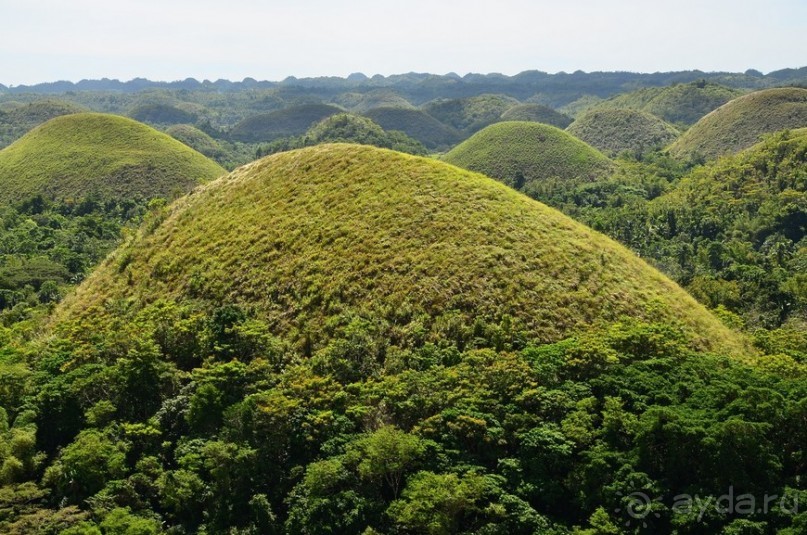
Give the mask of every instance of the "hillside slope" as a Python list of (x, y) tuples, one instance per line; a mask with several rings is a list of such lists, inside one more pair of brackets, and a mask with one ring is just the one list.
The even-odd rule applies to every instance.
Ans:
[(693, 124), (706, 114), (742, 94), (740, 91), (712, 83), (700, 81), (684, 84), (677, 84), (666, 87), (640, 89), (636, 91), (615, 96), (594, 106), (594, 109), (634, 109), (650, 113), (672, 124), (685, 127)]
[(624, 151), (639, 153), (667, 145), (678, 137), (679, 133), (674, 127), (661, 119), (646, 112), (630, 109), (607, 109), (605, 110), (594, 110), (584, 113), (568, 126), (567, 131), (573, 135), (607, 154), (614, 155)]
[(40, 100), (29, 103), (18, 105), (6, 111), (0, 110), (0, 148), (5, 147), (35, 127), (55, 117), (87, 111), (87, 109), (73, 103), (56, 100)]
[(503, 113), (520, 103), (515, 99), (506, 95), (492, 94), (485, 94), (476, 96), (458, 99), (443, 99), (425, 104), (422, 108), (425, 112), (434, 117), (444, 124), (464, 133), (465, 135), (469, 135), (491, 124), (499, 121)]
[(426, 147), (434, 150), (447, 148), (460, 140), (461, 136), (456, 130), (442, 123), (428, 114), (420, 110), (395, 107), (383, 107), (368, 110), (363, 115), (379, 125), (386, 131), (400, 131), (422, 143)]
[(220, 176), (226, 172), (215, 163), (169, 136), (128, 118), (94, 113), (84, 113), (59, 117), (42, 125), (0, 152), (0, 203), (20, 202), (38, 194), (53, 200), (78, 199), (91, 195), (112, 199), (141, 199), (187, 192), (201, 182)]
[(342, 109), (335, 106), (324, 104), (302, 104), (246, 118), (231, 129), (230, 136), (234, 140), (246, 142), (265, 142), (288, 136), (295, 136), (303, 134), (306, 130), (318, 122), (334, 114), (341, 113)]
[(700, 157), (711, 159), (722, 155), (736, 153), (759, 142), (762, 135), (788, 129), (807, 127), (807, 89), (795, 88), (778, 88), (754, 92), (731, 101), (701, 119), (679, 138), (670, 148), (670, 153), (677, 158), (689, 158)]
[[(389, 343), (405, 347), (448, 338), (461, 347), (470, 342), (471, 325), (505, 325), (509, 335), (537, 341), (557, 341), (587, 326), (629, 315), (680, 322), (699, 348), (743, 352), (741, 340), (667, 278), (615, 242), (493, 180), (436, 161), (365, 146), (335, 144), (277, 154), (241, 168), (174, 203), (159, 226), (150, 225), (108, 259), (62, 306), (58, 321), (80, 338), (130, 316), (142, 307), (159, 300), (193, 301), (206, 308), (230, 303), (251, 311), (269, 326), (271, 332), (308, 355), (325, 346), (349, 317), (366, 318)], [(106, 302), (128, 302), (122, 309), (103, 306)]]
[(453, 149), (443, 157), (444, 161), (497, 179), (537, 199), (547, 202), (557, 193), (583, 183), (594, 181), (608, 175), (612, 167), (610, 160), (597, 150), (569, 134), (553, 126), (531, 122), (502, 122), (487, 127)]

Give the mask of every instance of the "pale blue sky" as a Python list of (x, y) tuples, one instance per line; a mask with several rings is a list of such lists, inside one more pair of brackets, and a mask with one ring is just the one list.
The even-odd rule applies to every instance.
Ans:
[(138, 0), (0, 0), (0, 83), (17, 85), (48, 81), (106, 77), (127, 80), (138, 76), (156, 80), (242, 78), (277, 80), (290, 76), (346, 75), (358, 71), (369, 75), (409, 72), (499, 72), (511, 75), (524, 70), (564, 71), (623, 70), (646, 72), (692, 69), (738, 71), (753, 68), (766, 72), (782, 68), (807, 66), (807, 0), (678, 0), (659, 2), (652, 0), (497, 0), (408, 0), (359, 0), (348, 2), (317, 0)]

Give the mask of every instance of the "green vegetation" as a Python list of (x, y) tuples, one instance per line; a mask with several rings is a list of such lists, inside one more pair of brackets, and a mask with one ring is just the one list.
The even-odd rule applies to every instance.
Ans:
[(647, 112), (677, 126), (686, 127), (693, 124), (708, 113), (742, 94), (740, 91), (702, 80), (684, 84), (678, 84), (666, 87), (640, 89), (633, 92), (615, 96), (605, 101), (595, 105), (594, 109), (634, 109)]
[(795, 88), (779, 88), (755, 92), (733, 100), (706, 116), (686, 132), (670, 147), (670, 151), (675, 157), (700, 161), (738, 152), (758, 142), (763, 134), (772, 133), (788, 129), (807, 127), (807, 89)]
[(21, 137), (31, 129), (55, 117), (87, 111), (86, 109), (71, 103), (55, 100), (40, 100), (27, 104), (20, 104), (15, 106), (7, 111), (0, 111), (0, 148), (5, 147)]
[[(101, 326), (124, 319), (103, 303), (127, 301), (125, 317), (162, 297), (182, 301), (201, 295), (210, 306), (225, 300), (253, 310), (274, 332), (309, 354), (327, 346), (333, 331), (345, 317), (372, 318), (380, 333), (405, 345), (431, 339), (454, 323), (504, 325), (511, 335), (552, 342), (592, 323), (627, 315), (680, 319), (702, 347), (739, 349), (742, 343), (671, 282), (623, 248), (554, 211), (490, 179), (442, 163), (365, 146), (323, 145), (299, 151), (279, 154), (241, 168), (227, 178), (208, 185), (174, 205), (159, 228), (149, 228), (107, 260), (64, 305), (60, 316)], [(460, 347), (471, 342), (458, 334)], [(81, 336), (96, 330), (83, 328)]]
[(225, 151), (220, 142), (216, 140), (195, 126), (187, 124), (178, 124), (170, 127), (165, 131), (167, 134), (200, 153), (219, 162), (224, 155)]
[(607, 109), (605, 110), (593, 110), (581, 115), (567, 128), (568, 132), (605, 153), (613, 156), (625, 151), (636, 154), (641, 154), (667, 145), (677, 138), (679, 133), (675, 128), (657, 117), (646, 112), (628, 109)]
[(679, 278), (696, 297), (712, 307), (723, 306), (745, 317), (750, 323), (774, 328), (790, 320), (807, 321), (807, 187), (807, 128), (792, 133), (784, 132), (771, 136), (760, 144), (736, 156), (696, 169), (667, 194), (655, 200), (649, 207), (655, 233), (664, 238), (667, 247), (658, 250), (657, 257), (663, 262), (669, 262), (668, 256), (674, 258)]
[(526, 103), (528, 104), (519, 104), (510, 108), (501, 115), (501, 121), (530, 121), (548, 124), (563, 129), (569, 126), (573, 122), (571, 118), (548, 107), (538, 104)]
[[(754, 147), (702, 166), (648, 147), (646, 129), (629, 134), (639, 148), (621, 152), (613, 162), (566, 132), (536, 122), (498, 124), (479, 133), (475, 143), (494, 169), (551, 167), (555, 176), (514, 174), (511, 183), (631, 247), (631, 251), (579, 223), (484, 176), (429, 159), (360, 145), (319, 144), (343, 140), (422, 152), (424, 147), (363, 117), (335, 113), (299, 134), (262, 145), (229, 140), (231, 125), (256, 114), (327, 101), (355, 110), (378, 105), (402, 108), (424, 137), (462, 134), (412, 106), (501, 92), (538, 104), (583, 108), (620, 90), (692, 79), (693, 73), (577, 73), (568, 74), (351, 76), (266, 83), (188, 80), (149, 88), (149, 81), (86, 81), (63, 98), (90, 108), (119, 113), (155, 103), (198, 116), (197, 123), (172, 126), (168, 131), (232, 168), (262, 152), (317, 145), (255, 161), (166, 205), (163, 186), (107, 196), (94, 176), (116, 159), (156, 162), (132, 186), (181, 168), (167, 154), (201, 155), (149, 128), (120, 117), (79, 115), (53, 120), (13, 146), (20, 169), (37, 169), (50, 190), (0, 201), (0, 532), (15, 534), (253, 534), (682, 535), (803, 535), (807, 526), (807, 426), (807, 128), (768, 134)], [(807, 68), (765, 74), (694, 73), (744, 89), (800, 81)], [(39, 96), (0, 86), (0, 122)], [(67, 168), (89, 186), (50, 198)], [(634, 123), (594, 124), (623, 142)], [(718, 88), (705, 83), (677, 88), (697, 100)], [(598, 111), (608, 117), (655, 119), (644, 112)], [(17, 182), (17, 171), (0, 175), (0, 195)], [(446, 106), (447, 117), (460, 126), (472, 116)], [(476, 99), (480, 113), (509, 98)], [(516, 104), (511, 114), (541, 111)]]
[(393, 107), (413, 109), (415, 107), (411, 103), (402, 96), (394, 91), (383, 89), (377, 89), (364, 93), (347, 93), (340, 95), (335, 101), (335, 103), (356, 113), (362, 113), (377, 108)]
[(88, 113), (58, 117), (37, 128), (11, 146), (0, 151), (0, 203), (18, 203), (38, 195), (54, 200), (79, 200), (91, 196), (106, 200), (142, 200), (154, 197), (169, 197), (187, 192), (201, 182), (223, 175), (225, 171), (218, 165), (174, 139), (138, 122), (123, 117)]
[(421, 143), (407, 136), (401, 132), (386, 132), (378, 125), (367, 118), (345, 113), (331, 116), (316, 124), (302, 136), (295, 138), (284, 138), (258, 149), (257, 156), (261, 156), (289, 150), (327, 143), (354, 143), (390, 149), (411, 154), (424, 155), (428, 152)]
[(746, 324), (749, 329), (788, 327), (802, 330), (807, 317), (807, 286), (804, 281), (807, 225), (807, 184), (804, 171), (807, 160), (807, 130), (773, 134), (762, 143), (738, 155), (687, 171), (684, 165), (663, 158), (641, 162), (621, 161), (617, 172), (610, 180), (582, 187), (567, 196), (564, 210), (578, 219), (626, 244), (686, 288), (703, 303), (729, 312), (734, 325)]
[(196, 115), (172, 105), (156, 103), (138, 105), (128, 113), (130, 117), (140, 122), (157, 125), (170, 125), (192, 123), (196, 121), (197, 117)]
[(485, 94), (477, 96), (459, 99), (439, 100), (424, 105), (423, 110), (443, 123), (467, 135), (471, 134), (499, 120), (506, 111), (519, 103), (519, 101), (505, 95)]
[(430, 150), (445, 150), (460, 140), (461, 138), (459, 133), (421, 110), (387, 107), (373, 109), (363, 114), (387, 131), (399, 131), (418, 141)]
[(250, 117), (236, 124), (228, 134), (233, 140), (245, 142), (265, 142), (274, 140), (282, 137), (297, 136), (302, 134), (314, 124), (325, 118), (343, 111), (339, 107), (323, 104), (302, 104), (304, 105), (292, 106), (271, 112)]
[(136, 224), (146, 211), (146, 204), (127, 200), (103, 202), (92, 197), (76, 201), (51, 202), (39, 196), (15, 206), (0, 207), (0, 326), (13, 327), (19, 333), (36, 327), (37, 320), (67, 293), (72, 286), (79, 282), (119, 243), (124, 225)]
[[(645, 521), (652, 532), (717, 533), (752, 523), (767, 531), (798, 529), (804, 518), (787, 508), (806, 491), (800, 477), (806, 450), (804, 358), (783, 354), (748, 358), (742, 338), (725, 328), (676, 286), (617, 244), (492, 180), (430, 160), (368, 147), (326, 145), (271, 156), (203, 187), (148, 219), (139, 233), (107, 260), (59, 310), (49, 336), (26, 345), (8, 344), (0, 361), (0, 388), (1, 528), (5, 532), (128, 533), (481, 533), (626, 534), (631, 493), (647, 493), (653, 509)], [(698, 518), (671, 498), (686, 493), (713, 502), (727, 493), (788, 496), (761, 511), (733, 515), (716, 509)], [(759, 344), (778, 353), (784, 345), (769, 337)]]
[(610, 160), (594, 148), (556, 127), (532, 122), (503, 122), (485, 128), (446, 154), (444, 160), (455, 165), (493, 177), (536, 199), (553, 204), (559, 196), (581, 184), (605, 178), (610, 174), (612, 167)]

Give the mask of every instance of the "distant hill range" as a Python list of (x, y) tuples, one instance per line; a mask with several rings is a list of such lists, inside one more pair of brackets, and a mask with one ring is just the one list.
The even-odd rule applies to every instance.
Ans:
[(495, 73), (487, 74), (470, 73), (462, 76), (452, 73), (441, 75), (422, 73), (410, 73), (387, 76), (377, 75), (369, 77), (357, 72), (345, 78), (334, 77), (298, 78), (292, 77), (276, 82), (246, 78), (240, 81), (220, 80), (212, 81), (189, 78), (179, 81), (163, 82), (137, 78), (124, 82), (116, 79), (84, 80), (77, 82), (62, 81), (10, 87), (0, 84), (0, 93), (22, 93), (55, 94), (71, 91), (108, 91), (133, 93), (147, 89), (234, 91), (280, 87), (299, 88), (314, 94), (334, 94), (349, 91), (363, 92), (381, 88), (393, 88), (411, 102), (419, 104), (438, 98), (460, 98), (489, 93), (505, 94), (520, 99), (535, 97), (536, 102), (555, 107), (570, 103), (583, 95), (594, 95), (604, 98), (643, 87), (660, 87), (703, 80), (734, 88), (757, 89), (778, 86), (807, 84), (807, 67), (777, 70), (767, 74), (751, 69), (743, 73), (687, 71), (656, 73), (608, 72), (561, 72), (553, 74), (536, 70), (525, 71), (512, 76)]

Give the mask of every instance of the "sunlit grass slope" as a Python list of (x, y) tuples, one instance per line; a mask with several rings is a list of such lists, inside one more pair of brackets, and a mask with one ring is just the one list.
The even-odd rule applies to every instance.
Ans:
[(701, 157), (709, 159), (722, 155), (734, 153), (751, 146), (758, 142), (763, 134), (789, 129), (807, 127), (807, 89), (795, 88), (776, 88), (751, 93), (738, 98), (722, 106), (701, 119), (679, 138), (670, 148), (671, 155), (681, 158)]
[(225, 174), (224, 169), (197, 152), (167, 135), (135, 121), (124, 117), (92, 113), (82, 113), (55, 118), (34, 130), (13, 144), (0, 152), (0, 202), (18, 202), (39, 194), (54, 199), (78, 199), (91, 195), (114, 199), (141, 199), (187, 192), (197, 184)]
[(346, 318), (361, 317), (385, 331), (393, 343), (403, 347), (441, 340), (464, 325), (495, 325), (533, 340), (555, 341), (587, 326), (627, 315), (681, 322), (698, 347), (742, 353), (743, 342), (675, 284), (619, 244), (489, 178), (429, 159), (366, 146), (333, 144), (277, 154), (248, 165), (191, 193), (168, 208), (161, 223), (148, 225), (102, 264), (57, 312), (57, 324), (77, 338), (91, 338), (97, 327), (124, 320), (147, 304), (163, 299), (195, 302), (204, 309), (236, 303), (268, 323), (272, 332), (308, 352), (322, 346)]
[(578, 138), (607, 154), (614, 155), (624, 151), (639, 153), (667, 145), (677, 138), (679, 133), (674, 127), (661, 119), (646, 112), (630, 109), (605, 109), (586, 112), (568, 126), (567, 131)]
[(593, 181), (609, 174), (612, 165), (609, 159), (597, 150), (571, 135), (553, 126), (532, 122), (502, 122), (487, 127), (453, 149), (443, 157), (446, 162), (498, 179), (515, 188), (529, 193), (542, 183), (550, 183), (568, 186)]

